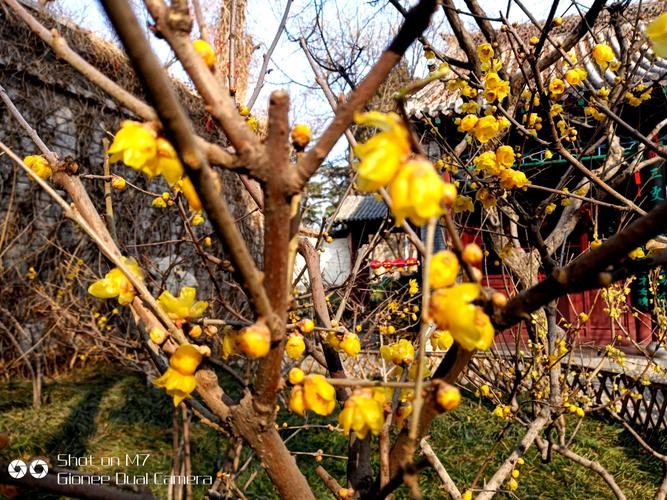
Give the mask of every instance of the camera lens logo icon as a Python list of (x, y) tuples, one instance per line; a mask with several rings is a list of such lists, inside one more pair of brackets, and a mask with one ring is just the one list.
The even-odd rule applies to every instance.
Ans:
[(19, 479), (25, 476), (27, 472), (28, 467), (27, 467), (26, 463), (21, 460), (17, 459), (9, 463), (8, 468), (8, 472), (11, 477), (15, 479)]
[(47, 475), (48, 471), (48, 467), (47, 463), (43, 460), (39, 459), (35, 459), (30, 463), (29, 467), (29, 471), (32, 477), (39, 479), (43, 478)]

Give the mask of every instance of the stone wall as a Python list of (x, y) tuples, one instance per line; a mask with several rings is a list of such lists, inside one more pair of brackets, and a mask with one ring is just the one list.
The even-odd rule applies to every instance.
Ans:
[[(56, 331), (55, 343), (64, 343), (76, 353), (87, 347), (89, 341), (77, 334), (89, 328), (123, 330), (131, 337), (131, 321), (121, 313), (100, 326), (96, 312), (106, 316), (116, 304), (91, 299), (86, 292), (88, 284), (110, 268), (85, 235), (70, 222), (63, 220), (62, 211), (6, 157), (0, 157), (0, 305), (29, 330), (30, 341), (21, 337), (23, 343), (33, 343), (49, 332)], [(78, 172), (100, 212), (104, 213), (103, 181), (85, 176), (103, 174), (103, 138), (112, 139), (121, 122), (133, 116), (108, 98), (62, 61), (18, 20), (0, 6), (0, 83), (20, 111), (48, 146), (62, 158), (72, 157), (80, 167)], [(147, 274), (146, 282), (156, 295), (165, 288), (176, 294), (181, 286), (197, 286), (220, 318), (226, 316), (221, 301), (242, 305), (244, 301), (237, 291), (224, 285), (232, 278), (220, 268), (203, 262), (188, 239), (176, 206), (158, 210), (150, 205), (154, 196), (129, 188), (122, 192), (112, 191), (112, 198), (119, 240), (124, 254), (136, 257)], [(121, 53), (107, 42), (96, 40), (94, 36), (69, 24), (41, 14), (41, 20), (49, 27), (56, 26), (71, 45), (110, 76), (136, 92), (138, 87)], [(234, 173), (222, 172), (223, 192), (253, 254), (258, 256), (262, 245), (257, 214), (253, 214), (254, 205)], [(39, 152), (4, 106), (0, 106), (0, 140), (22, 157)], [(208, 139), (224, 144), (224, 136), (210, 126), (202, 105), (185, 85), (178, 84), (177, 89), (190, 112), (197, 131)], [(121, 164), (111, 165), (112, 173), (122, 176), (142, 190), (158, 194), (169, 189), (164, 180), (156, 178), (152, 182)], [(211, 227), (206, 223), (194, 228), (198, 238), (211, 234)], [(0, 330), (0, 352), (14, 351)], [(208, 273), (213, 273), (222, 290), (222, 296), (217, 296)], [(217, 243), (207, 251), (223, 259), (224, 251)], [(30, 266), (38, 273), (34, 280), (27, 277)], [(9, 322), (0, 309), (0, 321)]]

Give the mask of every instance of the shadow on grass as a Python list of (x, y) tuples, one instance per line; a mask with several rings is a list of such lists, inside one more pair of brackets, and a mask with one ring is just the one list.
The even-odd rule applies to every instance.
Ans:
[(58, 432), (51, 436), (45, 444), (45, 448), (50, 455), (67, 454), (77, 457), (82, 457), (87, 454), (88, 440), (95, 434), (97, 427), (97, 417), (103, 397), (114, 383), (113, 379), (99, 377), (87, 385), (79, 402), (73, 406)]

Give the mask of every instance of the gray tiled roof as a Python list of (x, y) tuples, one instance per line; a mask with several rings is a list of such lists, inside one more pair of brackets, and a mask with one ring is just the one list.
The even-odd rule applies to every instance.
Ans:
[[(667, 60), (654, 56), (642, 32), (648, 22), (666, 10), (665, 0), (629, 5), (621, 19), (621, 31), (624, 36), (626, 44), (630, 43), (635, 32), (635, 21), (638, 17), (638, 39), (631, 48), (631, 59), (627, 73), (633, 74), (633, 84), (643, 83), (648, 86), (657, 83), (663, 85), (667, 84)], [(604, 11), (599, 17), (592, 29), (594, 36), (589, 33), (584, 36), (574, 48), (578, 62), (588, 73), (588, 80), (596, 88), (613, 85), (614, 75), (608, 70), (603, 72), (594, 61), (591, 54), (596, 43), (607, 43), (614, 51), (618, 59), (620, 54), (620, 44), (614, 29), (611, 25), (608, 12)], [(437, 79), (414, 94), (406, 103), (406, 112), (411, 116), (418, 118), (443, 114), (458, 113), (463, 102), (458, 91), (448, 90), (446, 82)], [(500, 57), (506, 69), (511, 75), (520, 69), (512, 50), (508, 48), (506, 39), (509, 35), (501, 34), (498, 41), (500, 45)], [(551, 31), (551, 36), (557, 41), (563, 41), (578, 24), (580, 20), (580, 16), (569, 16), (563, 19), (563, 24)], [(442, 34), (448, 47), (444, 52), (449, 56), (466, 59), (464, 54), (451, 34)], [(517, 27), (518, 34), (527, 44), (531, 36), (539, 34), (539, 30), (530, 22)], [(554, 77), (555, 69), (561, 66), (560, 61), (543, 71), (543, 76), (547, 81)], [(480, 33), (472, 33), (474, 43), (481, 43), (485, 40)], [(547, 43), (544, 50), (551, 50), (551, 45)]]
[(336, 222), (360, 222), (380, 220), (385, 218), (387, 214), (387, 206), (383, 201), (379, 200), (372, 196), (351, 195), (344, 199), (342, 203), (339, 211), (335, 219)]

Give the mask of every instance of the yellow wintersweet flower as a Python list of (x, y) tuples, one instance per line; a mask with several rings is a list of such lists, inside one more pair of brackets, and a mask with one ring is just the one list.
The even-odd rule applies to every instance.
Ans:
[(179, 346), (169, 360), (169, 367), (164, 374), (153, 382), (157, 386), (166, 389), (167, 394), (173, 397), (174, 406), (177, 406), (195, 390), (197, 383), (194, 374), (202, 359), (202, 355), (196, 347), (190, 344), (185, 344)]
[(499, 174), (501, 170), (497, 162), (497, 154), (492, 151), (487, 151), (474, 158), (473, 162), (476, 166), (478, 170), (484, 171), (489, 175), (495, 176)]
[(510, 88), (509, 81), (504, 80), (495, 72), (489, 72), (485, 78), (485, 99), (492, 104), (495, 100), (502, 101), (509, 94)]
[(381, 346), (380, 353), (382, 358), (399, 366), (406, 366), (412, 363), (414, 358), (414, 347), (407, 339), (401, 339), (396, 343), (389, 345)]
[(111, 182), (111, 187), (114, 189), (119, 191), (123, 191), (126, 187), (127, 183), (125, 179), (121, 177), (117, 176), (113, 176)]
[(565, 75), (565, 78), (568, 83), (573, 86), (577, 86), (581, 84), (583, 80), (587, 77), (587, 71), (581, 68), (575, 68), (567, 71)]
[(360, 341), (359, 337), (355, 333), (347, 332), (343, 337), (343, 338), (338, 347), (345, 352), (349, 356), (354, 357), (361, 351)]
[(269, 353), (271, 344), (271, 336), (270, 331), (264, 320), (261, 319), (252, 325), (241, 330), (235, 337), (235, 347), (246, 355), (253, 358), (259, 358), (264, 357)]
[[(48, 180), (53, 172), (51, 167), (45, 157), (41, 155), (31, 155), (25, 157), (23, 161), (37, 176), (44, 180)], [(28, 179), (32, 181), (32, 177)]]
[(157, 134), (153, 128), (150, 128), (141, 123), (129, 120), (123, 122), (121, 128), (116, 134), (113, 142), (108, 150), (110, 163), (121, 161), (127, 166), (145, 173), (150, 178), (159, 174), (159, 164), (157, 161)]
[(448, 350), (453, 344), (454, 340), (450, 333), (446, 330), (436, 330), (431, 334), (430, 341), (433, 349)]
[(490, 191), (486, 188), (480, 188), (475, 195), (475, 199), (480, 202), (485, 209), (489, 209), (494, 207), (497, 205), (497, 201), (496, 197), (492, 195)]
[(490, 61), (494, 56), (494, 50), (490, 43), (484, 43), (477, 46), (477, 53), (479, 58), (481, 62), (486, 63), (490, 62)]
[(653, 51), (658, 57), (667, 58), (667, 12), (660, 15), (649, 24), (646, 29), (646, 33), (653, 45)]
[(471, 100), (461, 105), (461, 113), (469, 114), (473, 114), (477, 112), (479, 106), (476, 102)]
[[(104, 278), (97, 281), (90, 285), (87, 292), (98, 298), (102, 298), (107, 299), (117, 297), (119, 304), (124, 305), (131, 303), (135, 296), (135, 291), (130, 281), (119, 268), (114, 268), (106, 274)], [(139, 280), (143, 280), (143, 276), (138, 264), (134, 258), (129, 258), (121, 257), (121, 261), (125, 264), (134, 276)]]
[(400, 225), (408, 217), (415, 225), (421, 225), (433, 217), (439, 217), (444, 211), (442, 203), (445, 192), (445, 183), (435, 170), (431, 162), (422, 160), (413, 160), (402, 166), (390, 186), (389, 191), (392, 201), (392, 211), (396, 221), (396, 225)]
[(438, 328), (449, 331), (453, 338), (465, 349), (471, 351), (475, 349), (486, 350), (491, 347), (494, 335), (494, 330), (486, 313), (472, 302), (478, 298), (481, 292), (480, 284), (464, 283), (450, 288), (436, 290), (431, 299), (430, 312)]
[(296, 360), (300, 359), (304, 352), (306, 348), (303, 336), (296, 333), (289, 336), (286, 342), (285, 350), (287, 354), (291, 359)]
[(499, 147), (496, 151), (496, 159), (497, 163), (504, 167), (509, 168), (514, 164), (515, 160), (515, 153), (513, 147), (506, 145), (504, 145)]
[(409, 288), (408, 292), (411, 297), (419, 293), (419, 285), (417, 280), (415, 279), (410, 279), (409, 282)]
[(641, 247), (638, 247), (630, 252), (628, 255), (629, 258), (633, 260), (642, 259), (646, 257), (645, 253)]
[(302, 320), (297, 323), (297, 326), (301, 332), (305, 334), (309, 333), (313, 331), (315, 327), (315, 322), (311, 319), (307, 318)]
[(339, 423), (343, 429), (345, 436), (349, 435), (352, 429), (360, 439), (364, 439), (370, 430), (375, 436), (380, 433), (384, 424), (384, 415), (383, 404), (374, 397), (374, 391), (371, 389), (358, 389), (348, 398), (343, 409), (340, 413), (338, 419)]
[(610, 63), (615, 59), (615, 56), (612, 48), (605, 44), (597, 44), (593, 50), (592, 55), (599, 67), (604, 71), (608, 68)]
[(317, 374), (309, 375), (305, 380), (303, 386), (303, 397), (306, 409), (310, 410), (321, 416), (329, 415), (335, 409), (335, 390), (333, 386), (327, 382), (324, 376)]
[(152, 342), (158, 345), (162, 345), (166, 341), (170, 334), (163, 329), (158, 327), (153, 327), (150, 331), (149, 335)]
[(195, 302), (196, 296), (196, 289), (191, 287), (183, 287), (180, 291), (178, 298), (174, 297), (170, 292), (165, 290), (159, 297), (157, 302), (161, 307), (169, 316), (172, 320), (183, 320), (187, 321), (201, 317), (208, 307), (208, 302), (204, 301), (199, 301)]
[(518, 488), (518, 483), (514, 477), (513, 477), (509, 479), (508, 486), (511, 491), (516, 491)]
[(354, 147), (354, 151), (361, 161), (358, 167), (358, 189), (364, 192), (376, 191), (390, 183), (410, 152), (409, 134), (400, 117), (394, 113), (372, 112), (355, 115), (355, 123), (362, 125), (375, 127), (382, 130), (367, 141)]
[(216, 60), (216, 56), (213, 47), (206, 41), (202, 39), (198, 39), (193, 42), (193, 46), (205, 63), (209, 68), (214, 68)]
[(549, 90), (552, 98), (553, 97), (559, 96), (564, 93), (565, 89), (565, 85), (562, 79), (557, 79), (552, 80), (549, 84)]
[(429, 275), (429, 282), (432, 288), (436, 289), (451, 286), (456, 282), (456, 278), (458, 274), (459, 263), (455, 254), (448, 250), (444, 250), (432, 255), (431, 264)]
[(300, 415), (303, 416), (305, 412), (306, 408), (304, 397), (304, 390), (302, 386), (298, 385), (293, 387), (290, 395), (289, 406), (291, 411)]
[(305, 124), (296, 124), (292, 129), (291, 133), (291, 137), (292, 143), (297, 149), (302, 150), (306, 148), (310, 141), (312, 137), (312, 132), (309, 126)]
[(448, 384), (443, 384), (437, 389), (436, 396), (436, 403), (441, 411), (449, 411), (455, 409), (460, 404), (461, 396), (459, 389)]
[(547, 216), (548, 215), (554, 212), (557, 207), (555, 203), (550, 203), (544, 208), (544, 212)]
[(526, 176), (524, 172), (519, 171), (511, 169), (505, 169), (500, 175), (500, 187), (504, 189), (513, 189), (517, 188), (519, 189), (523, 188), (530, 183)]
[(468, 132), (472, 131), (480, 118), (474, 114), (468, 114), (459, 121), (458, 130), (464, 132)]
[(303, 381), (305, 377), (304, 371), (297, 367), (294, 367), (289, 371), (288, 375), (288, 379), (290, 383), (294, 385), (301, 384)]
[(494, 138), (498, 132), (500, 128), (498, 120), (493, 115), (489, 115), (483, 117), (478, 120), (473, 131), (476, 138), (478, 140), (482, 143), (485, 143)]
[(474, 212), (474, 207), (472, 199), (468, 196), (460, 195), (456, 199), (453, 205), (454, 213), (460, 213), (466, 211)]

